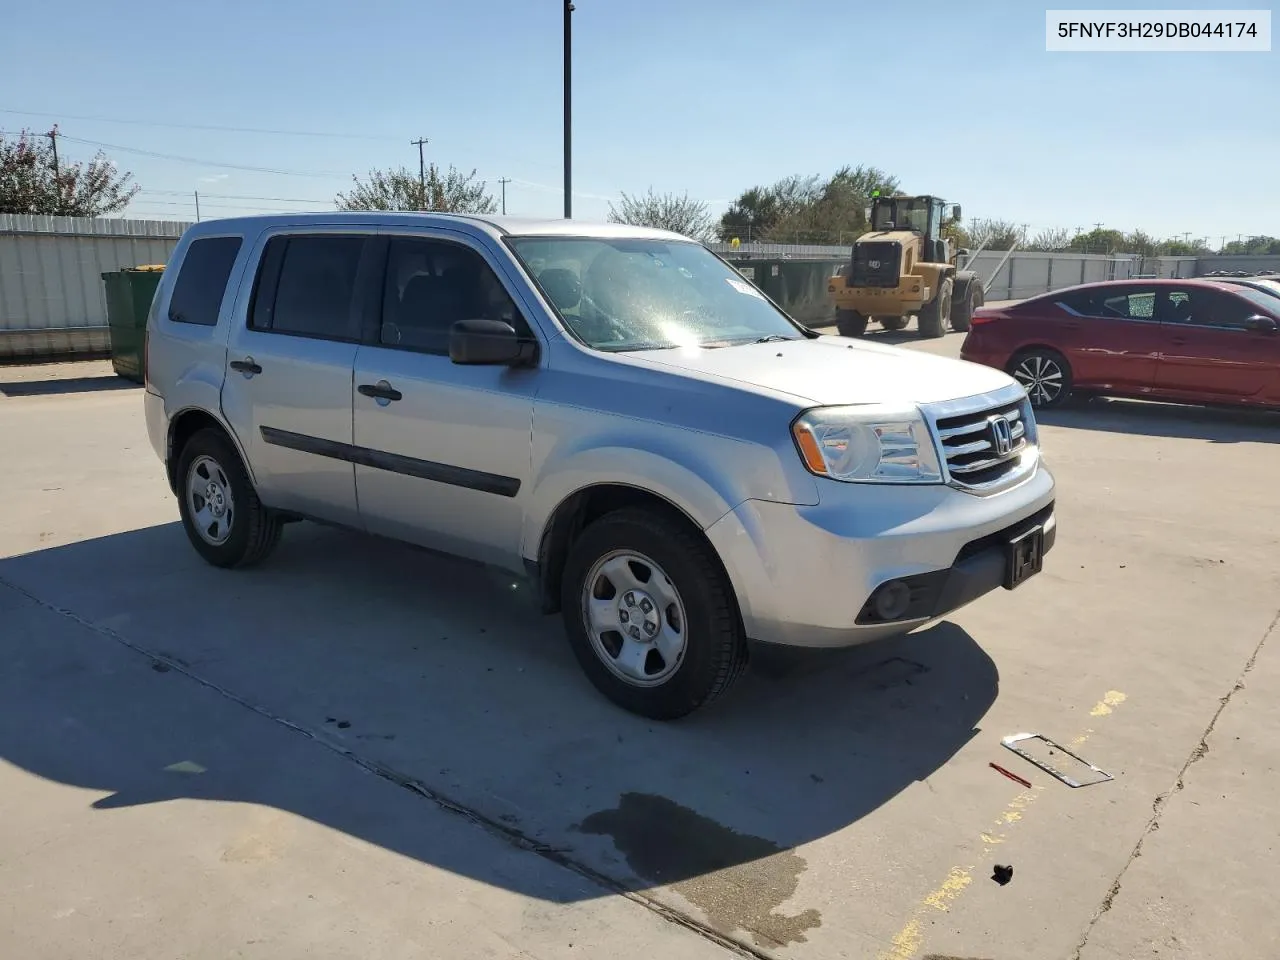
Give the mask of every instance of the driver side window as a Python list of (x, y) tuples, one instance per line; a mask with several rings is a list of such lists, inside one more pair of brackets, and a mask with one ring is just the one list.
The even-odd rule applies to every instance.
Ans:
[(531, 338), (532, 334), (526, 322), (494, 272), (477, 252), (463, 245), (446, 241), (393, 237), (389, 244), (379, 341), (383, 345), (448, 356), (450, 335), (454, 322), (471, 319), (490, 319), (509, 323), (521, 337)]

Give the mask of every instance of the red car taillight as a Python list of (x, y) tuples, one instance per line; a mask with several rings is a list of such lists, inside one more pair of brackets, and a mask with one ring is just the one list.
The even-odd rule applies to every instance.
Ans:
[(995, 311), (987, 312), (980, 310), (975, 312), (971, 319), (971, 325), (976, 326), (990, 323), (1003, 317), (1003, 314)]

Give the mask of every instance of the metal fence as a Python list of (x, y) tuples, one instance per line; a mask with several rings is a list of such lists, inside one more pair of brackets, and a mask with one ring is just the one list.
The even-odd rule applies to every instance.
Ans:
[[(125, 267), (165, 262), (189, 223), (176, 221), (71, 218), (2, 214), (0, 218), (0, 361), (103, 353), (109, 348), (105, 293), (101, 275)], [(1142, 257), (1127, 255), (1023, 252), (984, 251), (963, 266), (974, 268), (987, 282), (987, 300), (1021, 299), (1084, 282), (1142, 277), (1186, 278), (1223, 270), (1259, 271), (1280, 268), (1280, 256)], [(711, 243), (710, 248), (741, 267), (756, 261), (781, 285), (776, 295), (804, 304), (806, 315), (827, 311), (813, 278), (849, 258), (853, 236), (841, 244)], [(780, 271), (776, 265), (788, 261), (810, 261)]]
[(0, 361), (103, 353), (109, 348), (105, 292), (101, 274), (126, 267), (165, 262), (188, 224), (183, 222), (58, 217), (4, 214), (0, 216)]

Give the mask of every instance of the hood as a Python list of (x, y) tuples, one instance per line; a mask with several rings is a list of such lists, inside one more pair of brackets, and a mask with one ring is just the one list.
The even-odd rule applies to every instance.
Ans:
[(855, 240), (855, 244), (867, 242), (897, 241), (904, 247), (921, 238), (920, 234), (905, 230), (895, 230), (893, 231), (874, 231), (862, 235)]
[(824, 336), (815, 339), (745, 345), (710, 349), (678, 348), (630, 354), (633, 359), (730, 383), (784, 393), (811, 404), (830, 405), (887, 402), (926, 403), (963, 398), (1006, 387), (1017, 381), (997, 369), (916, 351), (843, 338)]

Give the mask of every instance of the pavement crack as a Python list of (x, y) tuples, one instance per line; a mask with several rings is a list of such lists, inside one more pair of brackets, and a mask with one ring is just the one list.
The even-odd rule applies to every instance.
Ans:
[(167, 668), (164, 672), (178, 673), (226, 699), (321, 746), (367, 772), (420, 796), (444, 811), (459, 817), (512, 846), (534, 854), (584, 878), (599, 887), (639, 905), (655, 915), (747, 960), (772, 960), (769, 954), (711, 927), (698, 919), (666, 905), (567, 855), (565, 850), (539, 841), (509, 825), (486, 815), (418, 780), (321, 737), (310, 729), (274, 712), (199, 674), (186, 661), (162, 651), (152, 650), (111, 629), (40, 597), (26, 588), (0, 577), (0, 583), (48, 611), (68, 619), (82, 627), (119, 644), (150, 662), (152, 669)]
[(1214, 712), (1195, 747), (1191, 750), (1178, 772), (1172, 786), (1154, 799), (1152, 815), (1108, 891), (1086, 926), (1071, 956), (1073, 960), (1081, 960), (1081, 955), (1094, 928), (1103, 915), (1111, 910), (1120, 892), (1124, 875), (1135, 860), (1141, 856), (1143, 846), (1148, 836), (1159, 829), (1161, 817), (1170, 800), (1185, 788), (1185, 779), (1190, 767), (1205, 757), (1210, 749), (1209, 740), (1219, 719), (1238, 691), (1244, 689), (1246, 676), (1252, 671), (1267, 641), (1280, 625), (1280, 610), (1278, 610), (1241, 670), (1228, 693), (1219, 699), (1219, 706)]

